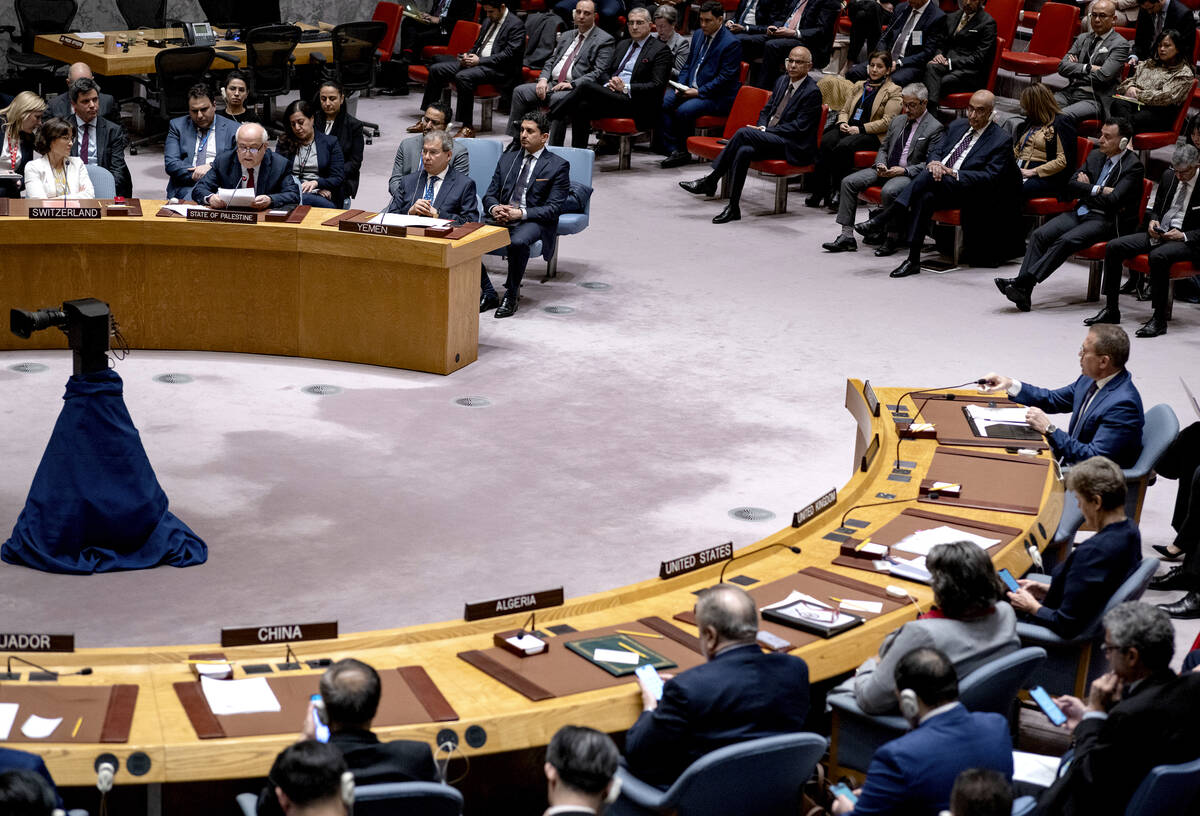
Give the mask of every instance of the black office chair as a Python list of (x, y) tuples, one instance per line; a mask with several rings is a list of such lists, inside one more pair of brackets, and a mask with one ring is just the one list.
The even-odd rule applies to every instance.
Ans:
[(187, 114), (189, 110), (188, 91), (194, 84), (205, 83), (212, 87), (212, 75), (210, 69), (214, 58), (224, 59), (237, 66), (239, 58), (218, 53), (212, 46), (188, 46), (161, 50), (155, 56), (155, 73), (147, 80), (136, 79), (146, 87), (152, 98), (146, 105), (156, 110), (157, 118), (165, 126), (154, 134), (130, 143), (130, 155), (136, 155), (139, 147), (163, 141), (171, 119)]
[(117, 8), (129, 29), (153, 28), (166, 28), (166, 0), (117, 0)]
[(267, 25), (273, 25), (281, 23), (280, 0), (200, 0), (200, 6), (208, 22), (215, 28), (231, 30), (244, 30)]
[(291, 93), (295, 72), (294, 51), (301, 38), (301, 28), (290, 25), (269, 25), (254, 28), (244, 33), (242, 41), (247, 51), (245, 71), (250, 78), (256, 98), (262, 98), (264, 103), (263, 123), (274, 138), (280, 131), (274, 127), (273, 103), (274, 97)]
[[(321, 52), (312, 53), (311, 59), (321, 65), (321, 80), (334, 79), (342, 86), (347, 95), (360, 91), (367, 97), (374, 84), (379, 63), (382, 55), (378, 48), (387, 33), (387, 23), (380, 21), (365, 21), (340, 24), (334, 27), (332, 35), (333, 62), (329, 65)], [(364, 127), (372, 130), (375, 137), (381, 136), (379, 125), (363, 121)]]
[(7, 52), (8, 74), (27, 86), (36, 86), (38, 93), (43, 94), (43, 85), (55, 83), (55, 71), (63, 64), (57, 60), (35, 53), (34, 40), (40, 34), (58, 34), (70, 31), (78, 8), (76, 0), (13, 0), (19, 26), (5, 25), (0, 25), (0, 33), (6, 34), (12, 42)]

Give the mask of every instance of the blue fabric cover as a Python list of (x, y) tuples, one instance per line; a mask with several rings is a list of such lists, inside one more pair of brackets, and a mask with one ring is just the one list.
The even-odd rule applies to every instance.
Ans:
[(168, 511), (168, 498), (159, 485), (122, 397), (122, 379), (112, 370), (71, 377), (67, 384), (63, 407), (37, 471), (24, 507), (9, 538), (0, 549), (0, 557), (6, 562), (57, 573), (82, 574), (153, 567), (162, 564), (184, 567), (206, 562), (207, 546), (181, 521)]

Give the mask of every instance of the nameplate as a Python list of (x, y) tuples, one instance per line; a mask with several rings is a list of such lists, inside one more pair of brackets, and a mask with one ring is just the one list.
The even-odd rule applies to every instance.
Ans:
[(465, 621), (471, 621), (562, 605), (564, 601), (564, 591), (562, 587), (555, 589), (516, 595), (478, 603), (469, 603), (465, 605), (464, 617)]
[(17, 651), (32, 652), (73, 652), (75, 648), (74, 638), (73, 634), (14, 633), (0, 633), (0, 652), (13, 652)]
[(863, 397), (867, 404), (869, 409), (874, 417), (880, 417), (880, 403), (869, 381), (865, 380), (863, 388)]
[(660, 579), (667, 579), (696, 570), (714, 563), (731, 559), (733, 555), (733, 545), (731, 541), (726, 543), (668, 561), (661, 562), (659, 575)]
[(797, 528), (808, 522), (822, 512), (835, 504), (837, 500), (837, 490), (834, 488), (793, 514), (792, 528)]
[(878, 453), (881, 445), (879, 435), (876, 434), (862, 457), (860, 466), (862, 472), (867, 472), (872, 464), (875, 457)]
[(85, 45), (84, 41), (64, 34), (60, 36), (59, 40), (62, 45), (75, 49), (82, 49)]
[(102, 217), (101, 207), (69, 207), (37, 206), (28, 208), (28, 218), (33, 219), (97, 219)]
[(285, 624), (250, 627), (221, 628), (221, 646), (226, 647), (334, 639), (338, 637), (338, 621), (298, 624)]
[(383, 235), (395, 237), (408, 237), (408, 231), (407, 227), (377, 223), (371, 223), (349, 220), (343, 220), (338, 223), (339, 230), (374, 235)]
[(231, 223), (248, 224), (256, 224), (258, 219), (256, 212), (249, 212), (219, 209), (193, 209), (187, 211), (186, 218), (190, 221), (197, 221)]

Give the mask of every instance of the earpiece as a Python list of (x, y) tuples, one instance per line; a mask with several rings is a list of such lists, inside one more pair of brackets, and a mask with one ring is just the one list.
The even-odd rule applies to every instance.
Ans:
[(1130, 140), (1128, 137), (1122, 137), (1119, 142), (1119, 149), (1124, 150), (1129, 146)]
[(355, 796), (355, 782), (353, 774), (348, 770), (341, 775), (340, 782), (340, 796), (342, 801), (349, 810), (353, 807)]
[(623, 783), (619, 777), (614, 776), (609, 785), (605, 798), (605, 805), (613, 805), (619, 797)]
[(902, 715), (905, 719), (911, 723), (916, 720), (920, 712), (917, 694), (911, 689), (906, 688), (900, 691), (899, 700), (899, 708)]

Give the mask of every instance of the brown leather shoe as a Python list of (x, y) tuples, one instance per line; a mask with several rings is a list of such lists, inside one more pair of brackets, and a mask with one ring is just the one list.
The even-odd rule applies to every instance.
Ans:
[(420, 133), (424, 131), (424, 126), (422, 121), (418, 121), (406, 129), (408, 133)]
[(453, 138), (475, 138), (475, 132), (473, 128), (469, 126), (462, 126), (457, 131), (452, 134)]

